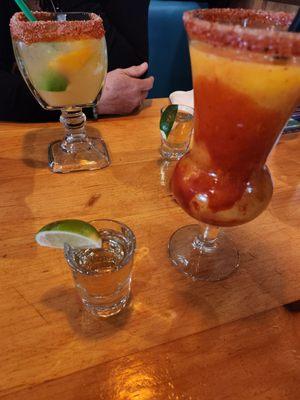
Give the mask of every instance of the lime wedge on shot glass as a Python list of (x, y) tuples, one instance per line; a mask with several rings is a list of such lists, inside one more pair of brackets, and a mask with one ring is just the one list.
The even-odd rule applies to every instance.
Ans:
[(166, 107), (163, 112), (160, 119), (160, 130), (165, 139), (166, 141), (168, 137), (175, 121), (178, 109), (178, 105), (173, 105), (173, 104)]
[(65, 242), (74, 248), (101, 248), (102, 244), (101, 238), (95, 227), (86, 222), (79, 220), (70, 220), (64, 220), (56, 221), (46, 225), (38, 231), (35, 237), (36, 242), (40, 245), (43, 246), (63, 249)]

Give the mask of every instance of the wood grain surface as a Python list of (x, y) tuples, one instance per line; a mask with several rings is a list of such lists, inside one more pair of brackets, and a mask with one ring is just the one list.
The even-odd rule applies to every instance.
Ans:
[[(108, 118), (89, 123), (89, 135), (96, 135), (100, 132), (107, 144), (112, 158), (112, 165), (104, 170), (60, 175), (51, 173), (47, 166), (47, 144), (63, 136), (59, 124), (0, 124), (0, 216), (1, 220), (0, 277), (0, 399), (51, 399), (57, 397), (68, 399), (134, 400), (187, 399), (245, 399), (300, 400), (300, 313), (296, 301), (300, 299), (300, 185), (300, 137), (296, 134), (283, 137), (272, 153), (269, 162), (275, 185), (273, 199), (267, 210), (252, 223), (226, 230), (241, 252), (241, 268), (226, 281), (215, 283), (193, 282), (183, 276), (170, 265), (167, 256), (167, 240), (178, 227), (195, 222), (177, 206), (164, 184), (168, 171), (167, 166), (161, 162), (158, 150), (160, 142), (158, 123), (161, 107), (167, 103), (166, 98), (147, 102), (138, 114), (120, 118)], [(38, 247), (33, 236), (42, 225), (59, 219), (74, 218), (89, 220), (106, 217), (124, 221), (135, 231), (138, 246), (134, 269), (133, 294), (130, 306), (122, 314), (106, 320), (98, 320), (91, 317), (82, 309), (76, 294), (70, 272), (61, 251)], [(294, 302), (294, 307), (281, 307)]]

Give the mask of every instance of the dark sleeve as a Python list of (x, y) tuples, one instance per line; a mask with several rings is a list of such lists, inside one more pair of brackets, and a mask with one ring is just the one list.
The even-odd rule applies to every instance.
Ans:
[(223, 8), (230, 7), (231, 4), (230, 0), (212, 0), (208, 2), (210, 8)]
[[(107, 40), (108, 42), (108, 48), (111, 48), (111, 52), (116, 64), (121, 61), (118, 56), (122, 50), (125, 61), (127, 59), (127, 66), (136, 65), (148, 60), (148, 14), (149, 0), (111, 0), (107, 1), (106, 12), (108, 18), (111, 24), (108, 28)], [(127, 45), (124, 50), (121, 48), (125, 41)], [(131, 54), (131, 58), (127, 57), (126, 53)]]
[(24, 121), (28, 121), (32, 122), (41, 121), (57, 120), (58, 116), (58, 112), (46, 111), (41, 107), (30, 92), (26, 85), (17, 68), (13, 68), (14, 64), (14, 57), (11, 42), (9, 27), (9, 22), (11, 14), (10, 10), (11, 2), (4, 0), (1, 5), (0, 20), (0, 120)]
[(35, 99), (27, 87), (21, 76), (12, 74), (2, 70), (0, 66), (0, 120), (23, 122), (41, 122), (45, 121), (58, 120), (60, 112), (55, 111), (49, 111), (42, 108)]
[(133, 65), (137, 65), (148, 60), (148, 41), (147, 37), (148, 27), (148, 12), (149, 0), (87, 0), (64, 0), (59, 2), (60, 9), (64, 11), (84, 11), (93, 12), (100, 15), (103, 20), (106, 33), (106, 38), (108, 53), (108, 71), (118, 68), (126, 68)]

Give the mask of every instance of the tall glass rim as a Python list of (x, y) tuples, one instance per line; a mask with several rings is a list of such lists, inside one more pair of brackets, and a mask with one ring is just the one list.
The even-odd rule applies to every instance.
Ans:
[(291, 57), (300, 58), (300, 33), (288, 32), (287, 29), (294, 17), (293, 13), (265, 11), (260, 10), (236, 9), (231, 9), (201, 9), (186, 11), (183, 16), (184, 25), (190, 40), (197, 40), (218, 47), (229, 48), (267, 55), (281, 57)]

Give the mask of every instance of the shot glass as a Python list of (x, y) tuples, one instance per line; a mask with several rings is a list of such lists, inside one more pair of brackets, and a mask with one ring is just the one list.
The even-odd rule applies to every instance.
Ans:
[(83, 249), (73, 248), (69, 245), (65, 244), (64, 254), (68, 264), (71, 268), (75, 284), (82, 302), (85, 308), (94, 315), (100, 317), (108, 317), (117, 314), (128, 304), (131, 288), (133, 260), (136, 244), (135, 235), (129, 227), (122, 223), (117, 221), (106, 219), (98, 219), (90, 222), (98, 231), (102, 239), (102, 248), (98, 249), (93, 249), (87, 248)]
[[(193, 123), (194, 109), (191, 107), (183, 105), (172, 105), (178, 108), (177, 110), (174, 122), (172, 121), (170, 125), (171, 127), (168, 133), (164, 130), (160, 129), (161, 135), (161, 140), (160, 153), (163, 159), (170, 160), (178, 160), (188, 151), (193, 131)], [(160, 127), (163, 118), (168, 118), (168, 114), (166, 117), (166, 110), (168, 106), (161, 109), (161, 114)]]

